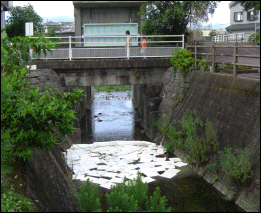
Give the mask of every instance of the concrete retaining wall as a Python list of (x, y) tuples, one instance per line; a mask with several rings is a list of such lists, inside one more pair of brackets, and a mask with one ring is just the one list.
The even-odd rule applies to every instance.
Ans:
[[(165, 77), (166, 81), (161, 92), (162, 101), (159, 107), (160, 117), (158, 121), (162, 123), (166, 114), (171, 120), (175, 119), (180, 120), (184, 112), (196, 110), (198, 115), (204, 121), (208, 118), (213, 124), (216, 129), (220, 144), (220, 150), (222, 150), (228, 145), (233, 148), (234, 154), (238, 153), (239, 149), (248, 148), (251, 150), (250, 158), (253, 164), (253, 175), (251, 179), (251, 184), (238, 193), (234, 194), (233, 190), (229, 189), (229, 186), (220, 181), (214, 183), (214, 177), (207, 173), (204, 177), (218, 189), (230, 198), (235, 200), (238, 205), (247, 210), (260, 210), (260, 120), (260, 80), (253, 79), (241, 78), (223, 74), (194, 71), (184, 79), (183, 94), (188, 94), (187, 99), (176, 106), (174, 103), (177, 99), (177, 87), (183, 83), (178, 83), (174, 78), (170, 78), (169, 74), (166, 73)], [(155, 137), (151, 138), (159, 143), (162, 139), (158, 133)], [(199, 174), (203, 175), (203, 168), (197, 167), (193, 167)], [(176, 149), (176, 154), (183, 159), (185, 154)], [(188, 91), (188, 84), (190, 89)]]

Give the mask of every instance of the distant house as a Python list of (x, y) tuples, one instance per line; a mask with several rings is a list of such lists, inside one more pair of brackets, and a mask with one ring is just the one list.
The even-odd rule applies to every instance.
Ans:
[(216, 31), (218, 35), (226, 35), (227, 33), (226, 29), (220, 28), (222, 29), (220, 29)]
[(57, 36), (61, 35), (62, 36), (74, 36), (75, 32), (74, 22), (56, 22), (48, 21), (50, 22), (43, 23), (43, 29), (45, 34), (49, 34), (51, 29), (54, 28), (55, 32), (57, 35)]
[(248, 11), (244, 11), (244, 8), (238, 2), (234, 1), (233, 1), (229, 4), (230, 12), (230, 25), (226, 29), (229, 33), (234, 34), (245, 34), (245, 36), (244, 40), (247, 40), (250, 35), (255, 33), (255, 31), (260, 34), (260, 14), (258, 10), (256, 11), (252, 9)]
[(1, 29), (5, 27), (5, 11), (6, 11), (10, 10), (8, 9), (11, 5), (12, 7), (12, 1), (1, 1)]
[[(73, 1), (74, 8), (75, 26), (75, 36), (120, 36), (126, 36), (125, 31), (128, 30), (130, 31), (130, 35), (138, 35), (140, 32), (140, 26), (142, 23), (142, 16), (138, 14), (141, 5), (148, 1)], [(78, 44), (78, 46), (118, 46), (126, 44), (126, 38), (107, 38), (101, 37), (99, 38), (89, 38), (79, 39), (76, 41), (84, 41), (84, 45)], [(137, 45), (138, 38), (132, 38), (132, 45)], [(123, 42), (119, 43), (116, 42)]]
[(209, 29), (204, 29), (200, 30), (202, 31), (202, 36), (204, 37), (209, 36), (209, 33), (213, 30)]

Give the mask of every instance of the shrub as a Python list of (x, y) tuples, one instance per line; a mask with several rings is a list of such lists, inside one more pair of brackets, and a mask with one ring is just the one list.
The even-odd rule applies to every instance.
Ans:
[(101, 207), (98, 192), (98, 185), (96, 184), (93, 185), (90, 181), (91, 180), (87, 179), (84, 184), (84, 186), (79, 187), (79, 193), (75, 195), (77, 201), (80, 206), (81, 209), (86, 212), (100, 212), (103, 210), (99, 207)]
[(111, 188), (110, 194), (106, 193), (105, 197), (106, 197), (108, 209), (109, 212), (131, 212), (144, 210), (147, 208), (148, 211), (170, 211), (170, 208), (166, 210), (166, 204), (167, 200), (165, 196), (160, 197), (160, 191), (159, 186), (154, 193), (154, 196), (148, 199), (147, 195), (148, 189), (148, 184), (141, 181), (141, 173), (138, 172), (136, 179), (132, 180), (127, 180), (124, 177), (124, 184), (117, 184)]
[(224, 151), (220, 151), (219, 154), (220, 164), (222, 169), (225, 173), (226, 176), (232, 181), (234, 181), (244, 183), (247, 179), (251, 177), (252, 173), (251, 169), (252, 165), (250, 161), (249, 160), (249, 151), (248, 149), (240, 150), (239, 154), (236, 156), (231, 153), (232, 148), (227, 147), (223, 149), (225, 150)]
[(248, 42), (251, 43), (256, 43), (260, 45), (260, 33), (254, 34), (256, 33), (252, 34), (251, 34), (248, 39)]
[(35, 210), (34, 204), (32, 203), (30, 199), (19, 194), (13, 192), (12, 190), (8, 189), (3, 189), (7, 187), (5, 185), (3, 188), (2, 177), (1, 180), (1, 212), (34, 212)]
[(204, 60), (199, 62), (198, 65), (198, 67), (197, 68), (201, 70), (202, 69), (206, 70), (204, 71), (208, 70), (211, 64), (210, 63), (206, 61), (206, 59), (204, 59)]
[(129, 196), (133, 196), (134, 200), (137, 201), (138, 206), (141, 210), (142, 206), (142, 205), (145, 201), (147, 197), (148, 188), (148, 184), (147, 183), (143, 183), (141, 179), (141, 175), (138, 171), (137, 176), (138, 177), (133, 180), (131, 180), (125, 181), (126, 188), (126, 192)]
[(174, 146), (171, 142), (167, 142), (169, 143), (164, 144), (164, 146), (166, 149), (166, 151), (169, 156), (173, 155), (174, 151)]
[[(250, 66), (246, 66), (238, 65), (237, 68), (237, 70), (243, 70), (248, 69), (252, 69), (252, 67)], [(224, 68), (227, 69), (233, 69), (233, 65), (224, 65)]]
[[(9, 141), (15, 148), (14, 154), (25, 159), (27, 157), (31, 155), (33, 148), (50, 148), (53, 144), (72, 132), (74, 128), (73, 126), (75, 117), (72, 108), (77, 101), (80, 100), (82, 91), (80, 90), (74, 90), (74, 93), (60, 93), (51, 88), (42, 92), (40, 89), (35, 87), (30, 87), (28, 82), (24, 78), (25, 70), (21, 70), (21, 74), (14, 72), (8, 75), (1, 74), (1, 129), (4, 135), (8, 131), (10, 131), (9, 137), (10, 135)], [(59, 139), (55, 134), (56, 130), (60, 135)]]
[(217, 153), (219, 143), (212, 123), (207, 119), (205, 125), (203, 123), (200, 117), (198, 117), (196, 111), (184, 114), (180, 122), (182, 128), (182, 132), (176, 132), (175, 127), (170, 127), (166, 135), (167, 135), (175, 147), (178, 147), (187, 150), (191, 155), (193, 159), (200, 163), (204, 163), (208, 162), (210, 155)]
[(179, 49), (178, 51), (174, 52), (174, 54), (171, 60), (170, 61), (171, 65), (175, 68), (180, 69), (184, 77), (193, 69), (193, 66), (194, 60), (192, 56), (191, 51), (189, 51), (185, 49)]
[(106, 197), (108, 209), (109, 212), (134, 212), (138, 211), (138, 204), (133, 195), (131, 196), (128, 195), (125, 191), (125, 186), (126, 185), (117, 183), (115, 186), (112, 186), (110, 194), (106, 193), (105, 197)]
[(171, 207), (167, 209), (166, 208), (166, 204), (167, 200), (165, 196), (161, 197), (160, 196), (160, 189), (161, 188), (157, 187), (153, 194), (153, 196), (150, 196), (150, 197), (146, 202), (147, 211), (152, 212), (169, 212), (171, 211)]

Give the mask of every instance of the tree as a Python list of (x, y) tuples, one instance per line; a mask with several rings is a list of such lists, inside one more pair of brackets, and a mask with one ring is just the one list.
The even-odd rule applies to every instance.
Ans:
[(245, 11), (247, 11), (253, 9), (260, 10), (260, 2), (258, 1), (235, 1), (241, 4), (241, 6), (243, 6)]
[(25, 36), (25, 23), (28, 22), (33, 22), (33, 26), (34, 32), (42, 26), (41, 23), (43, 19), (35, 12), (32, 5), (28, 4), (27, 6), (21, 7), (22, 6), (11, 7), (10, 12), (10, 16), (7, 20), (6, 31), (9, 37), (12, 38), (18, 36)]
[(217, 34), (215, 30), (212, 30), (209, 34), (209, 36), (216, 36)]
[(199, 21), (208, 21), (208, 13), (213, 14), (217, 5), (217, 1), (150, 1), (143, 5), (140, 10), (140, 14), (144, 15), (145, 19), (145, 22), (142, 27), (142, 33), (150, 35), (178, 35), (186, 33), (186, 28), (193, 15), (193, 22), (196, 23)]

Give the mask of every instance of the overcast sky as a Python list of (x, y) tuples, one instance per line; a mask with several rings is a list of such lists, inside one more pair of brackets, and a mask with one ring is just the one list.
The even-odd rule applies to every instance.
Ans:
[[(64, 17), (60, 19), (66, 19), (66, 17), (68, 17), (74, 19), (74, 10), (72, 1), (20, 1), (13, 1), (13, 6), (23, 6), (28, 4), (29, 3), (33, 6), (35, 11), (39, 15), (43, 18), (49, 18), (50, 21), (52, 19), (50, 18), (60, 17)], [(218, 6), (212, 18), (209, 15), (209, 21), (210, 22), (202, 24), (206, 26), (212, 23), (212, 24), (213, 29), (215, 24), (216, 25), (221, 26), (217, 28), (224, 28), (230, 25), (230, 13), (228, 5), (231, 1), (221, 1), (218, 5)], [(58, 20), (61, 21), (67, 21), (65, 20)]]

